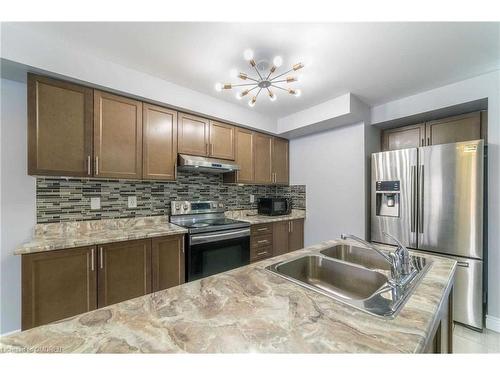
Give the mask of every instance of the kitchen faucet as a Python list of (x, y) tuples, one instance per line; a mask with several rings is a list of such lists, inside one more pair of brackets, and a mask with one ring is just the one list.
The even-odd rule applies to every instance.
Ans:
[(362, 244), (368, 248), (375, 251), (385, 259), (391, 266), (391, 278), (393, 279), (389, 281), (397, 286), (403, 286), (411, 279), (414, 273), (411, 267), (409, 253), (406, 247), (397, 239), (393, 236), (383, 231), (384, 235), (396, 242), (398, 246), (395, 252), (387, 254), (383, 252), (374, 245), (354, 235), (346, 234), (341, 234), (341, 239), (345, 240), (350, 239)]

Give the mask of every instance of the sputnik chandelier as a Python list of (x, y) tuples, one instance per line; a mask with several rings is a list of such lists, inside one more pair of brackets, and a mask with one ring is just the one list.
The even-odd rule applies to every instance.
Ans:
[[(273, 63), (269, 69), (269, 72), (262, 74), (255, 61), (253, 51), (249, 49), (244, 51), (244, 58), (257, 73), (258, 78), (251, 77), (250, 75), (233, 69), (231, 73), (232, 78), (239, 78), (244, 81), (253, 81), (249, 83), (234, 84), (232, 83), (216, 83), (215, 86), (216, 91), (229, 90), (238, 87), (245, 87), (243, 91), (237, 93), (236, 98), (240, 100), (244, 97), (253, 92), (254, 94), (247, 104), (251, 107), (254, 107), (260, 93), (265, 89), (271, 101), (275, 101), (277, 97), (274, 89), (283, 90), (294, 96), (299, 97), (301, 93), (300, 89), (295, 89), (284, 87), (282, 85), (295, 82), (298, 80), (296, 76), (283, 77), (292, 72), (294, 72), (304, 67), (304, 63), (298, 63), (292, 66), (292, 68), (278, 75), (277, 71), (282, 65), (283, 61), (281, 57), (277, 56), (273, 59)], [(271, 76), (276, 73), (272, 78)]]

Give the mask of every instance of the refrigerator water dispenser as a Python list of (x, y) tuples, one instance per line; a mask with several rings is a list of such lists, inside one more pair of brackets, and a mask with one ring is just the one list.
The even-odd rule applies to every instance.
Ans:
[(376, 216), (400, 217), (400, 181), (376, 181)]

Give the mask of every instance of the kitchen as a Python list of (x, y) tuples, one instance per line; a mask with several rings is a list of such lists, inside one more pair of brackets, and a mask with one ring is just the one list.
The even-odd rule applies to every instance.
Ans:
[[(293, 45), (278, 47), (275, 38), (261, 43), (247, 36), (252, 26), (191, 23), (2, 23), (2, 330), (0, 349), (7, 352), (102, 353), (499, 353), (500, 295), (498, 288), (499, 236), (494, 229), (498, 223), (499, 53), (485, 54), (498, 46), (498, 23), (371, 24), (261, 25), (261, 35), (277, 33), (282, 27), (294, 34), (323, 33), (327, 45), (332, 35), (350, 33), (368, 57), (370, 44), (388, 40), (380, 60), (389, 65), (378, 79), (356, 79), (357, 68), (346, 55), (340, 58), (313, 45), (298, 51)], [(152, 47), (167, 33), (180, 36), (169, 45), (182, 56), (206, 54), (206, 73), (201, 60), (195, 63), (199, 81), (180, 59), (162, 50), (157, 52), (166, 67), (159, 67), (134, 53), (145, 45)], [(404, 33), (423, 42), (439, 39), (420, 48), (421, 57), (405, 67), (422, 81), (409, 89), (410, 79), (389, 57), (404, 46), (396, 36)], [(216, 42), (230, 27), (237, 50), (214, 59), (211, 49), (228, 50)], [(346, 75), (333, 93), (327, 89), (338, 79), (327, 67), (335, 61)], [(420, 66), (438, 51), (438, 45), (449, 45), (441, 59), (429, 61), (425, 76)], [(118, 37), (129, 42), (128, 49), (112, 48)], [(207, 43), (195, 51), (188, 44), (199, 37)], [(453, 75), (447, 67), (453, 60), (461, 74)], [(153, 35), (150, 41), (133, 39), (136, 34)], [(400, 73), (400, 79), (380, 82)]]

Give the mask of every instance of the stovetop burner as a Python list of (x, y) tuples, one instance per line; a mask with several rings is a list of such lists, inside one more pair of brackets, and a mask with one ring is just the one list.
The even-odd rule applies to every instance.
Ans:
[(224, 214), (225, 207), (223, 203), (214, 201), (199, 201), (195, 202), (183, 201), (173, 201), (171, 204), (173, 214), (169, 217), (171, 223), (187, 228), (190, 234), (206, 232), (215, 232), (233, 229), (250, 227), (250, 224), (242, 221), (226, 218)]

